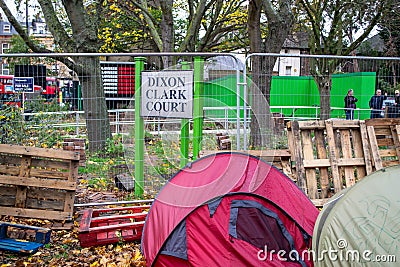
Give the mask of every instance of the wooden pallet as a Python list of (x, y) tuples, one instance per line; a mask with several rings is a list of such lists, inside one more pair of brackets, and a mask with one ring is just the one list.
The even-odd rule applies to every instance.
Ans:
[(85, 167), (86, 165), (86, 160), (85, 143), (85, 139), (83, 138), (65, 138), (62, 145), (63, 149), (69, 151), (75, 151), (79, 152), (80, 156), (79, 165)]
[(390, 119), (371, 119), (365, 121), (367, 128), (369, 140), (371, 151), (372, 159), (376, 170), (386, 167), (395, 165), (400, 164), (400, 119), (396, 118)]
[(71, 220), (73, 215), (74, 200), (77, 183), (79, 160), (80, 156), (78, 152), (30, 147), (0, 144), (0, 215), (6, 215), (53, 220)]
[(144, 205), (142, 206), (122, 207), (116, 208), (94, 209), (86, 209), (84, 212), (81, 220), (78, 238), (82, 247), (86, 247), (104, 245), (120, 242), (120, 241), (127, 242), (138, 240), (140, 240), (145, 219), (147, 215), (147, 210), (151, 207), (148, 205)]
[[(285, 149), (280, 150), (234, 150), (224, 151), (222, 152), (239, 152), (244, 153), (262, 158), (264, 160), (277, 168), (287, 175), (287, 176), (295, 181), (296, 177), (292, 172), (291, 163), (291, 154), (289, 150)], [(222, 151), (210, 150), (204, 150), (199, 153), (201, 157), (217, 153)]]
[[(23, 253), (35, 253), (39, 248), (44, 246), (45, 244), (49, 243), (51, 235), (51, 230), (47, 228), (38, 227), (18, 224), (14, 224), (3, 222), (0, 225), (0, 250), (10, 251), (14, 252)], [(21, 233), (23, 235), (21, 238)]]
[(216, 136), (217, 145), (219, 150), (230, 150), (231, 148), (231, 141), (228, 134), (217, 133)]
[(290, 151), (292, 151), (292, 159), (295, 163), (295, 173), (297, 176), (297, 182), (300, 188), (313, 200), (320, 199), (326, 199), (345, 188), (353, 185), (359, 180), (373, 171), (373, 163), (372, 163), (369, 149), (367, 128), (364, 121), (326, 120), (328, 121), (294, 121), (288, 123), (288, 140)]

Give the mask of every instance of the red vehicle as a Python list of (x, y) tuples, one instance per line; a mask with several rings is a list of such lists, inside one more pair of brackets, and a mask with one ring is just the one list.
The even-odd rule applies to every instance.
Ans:
[(0, 94), (12, 94), (14, 93), (13, 88), (13, 75), (0, 75)]
[(0, 75), (0, 100), (1, 104), (4, 104), (10, 106), (16, 106), (20, 107), (21, 106), (19, 96), (20, 95), (16, 94), (13, 88), (13, 75)]
[(57, 99), (60, 91), (59, 84), (59, 80), (55, 77), (46, 77), (46, 88), (42, 90), (42, 95), (47, 99), (55, 98), (56, 97)]

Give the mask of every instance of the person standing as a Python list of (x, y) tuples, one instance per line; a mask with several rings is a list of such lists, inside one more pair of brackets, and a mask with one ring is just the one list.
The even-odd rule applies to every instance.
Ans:
[(371, 109), (371, 113), (370, 118), (379, 118), (383, 117), (381, 115), (382, 110), (383, 102), (387, 98), (387, 94), (386, 92), (384, 96), (382, 96), (382, 93), (380, 89), (377, 89), (375, 95), (372, 96), (369, 102), (369, 105)]
[(395, 117), (396, 118), (400, 117), (400, 97), (399, 90), (395, 90), (395, 101), (394, 105)]
[(394, 105), (398, 106), (399, 108), (400, 106), (400, 99), (399, 90), (395, 90), (395, 101)]
[(354, 110), (356, 107), (356, 102), (359, 100), (353, 95), (354, 93), (353, 89), (349, 89), (344, 99), (345, 105), (346, 120), (350, 120), (354, 119)]

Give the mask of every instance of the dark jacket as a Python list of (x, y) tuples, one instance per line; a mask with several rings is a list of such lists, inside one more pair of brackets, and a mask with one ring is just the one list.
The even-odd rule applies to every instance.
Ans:
[(369, 104), (370, 108), (375, 109), (382, 109), (383, 101), (386, 100), (387, 97), (382, 95), (378, 96), (379, 95), (375, 95), (373, 96), (372, 96), (369, 102)]
[(353, 96), (346, 95), (346, 97), (344, 99), (345, 104), (345, 108), (349, 108), (354, 109), (356, 108), (356, 104), (355, 103), (359, 100)]
[(395, 103), (397, 103), (397, 105), (400, 105), (400, 95), (396, 95), (398, 96), (395, 96)]

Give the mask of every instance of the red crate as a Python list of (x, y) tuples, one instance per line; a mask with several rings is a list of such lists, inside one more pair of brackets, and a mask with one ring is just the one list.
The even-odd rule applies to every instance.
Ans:
[(80, 226), (78, 238), (82, 247), (86, 247), (111, 244), (122, 241), (127, 242), (138, 240), (140, 240), (146, 216), (150, 207), (149, 205), (142, 205), (144, 206), (121, 207), (117, 208), (97, 209), (87, 209), (84, 211)]

